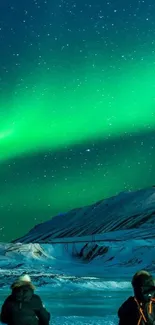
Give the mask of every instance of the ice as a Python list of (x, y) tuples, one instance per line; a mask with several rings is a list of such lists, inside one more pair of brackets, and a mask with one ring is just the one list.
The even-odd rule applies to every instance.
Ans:
[[(106, 325), (115, 324), (118, 322), (117, 315), (117, 310), (119, 306), (131, 293), (131, 284), (127, 281), (123, 282), (107, 281), (103, 281), (103, 279), (98, 279), (90, 280), (86, 279), (78, 281), (73, 282), (70, 280), (66, 281), (59, 279), (52, 284), (42, 287), (36, 287), (36, 293), (40, 295), (47, 309), (51, 312), (52, 316), (51, 324), (72, 324), (80, 324), (82, 325), (87, 324), (108, 324)], [(0, 302), (1, 304), (9, 293), (8, 288), (6, 289), (0, 290)]]
[(9, 287), (16, 278), (24, 272), (29, 273), (36, 288), (36, 293), (40, 294), (44, 303), (53, 316), (50, 324), (63, 325), (68, 325), (72, 324), (83, 325), (109, 325), (118, 324), (117, 314), (117, 310), (124, 300), (132, 294), (131, 279), (134, 273), (141, 269), (145, 269), (149, 271), (154, 275), (155, 271), (155, 258), (154, 254), (155, 248), (155, 188), (140, 190), (142, 191), (121, 193), (117, 196), (94, 204), (92, 206), (75, 209), (65, 214), (60, 215), (46, 222), (35, 227), (28, 234), (13, 243), (0, 243), (0, 302), (1, 304), (9, 293)]

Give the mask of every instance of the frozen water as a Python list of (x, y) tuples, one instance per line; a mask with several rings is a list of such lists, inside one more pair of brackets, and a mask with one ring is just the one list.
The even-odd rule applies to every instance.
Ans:
[[(105, 325), (116, 324), (118, 323), (117, 314), (117, 310), (120, 305), (131, 293), (131, 284), (127, 281), (118, 282), (116, 281), (103, 281), (103, 279), (82, 280), (78, 280), (72, 281), (73, 280), (64, 281), (60, 279), (50, 284), (36, 289), (36, 293), (40, 294), (44, 303), (49, 311), (51, 312), (52, 316), (51, 324), (56, 324), (60, 325), (64, 324), (68, 325), (72, 323), (73, 324), (87, 325), (88, 324), (94, 325), (96, 324), (101, 325), (99, 324)], [(0, 289), (0, 303), (2, 303), (7, 295), (9, 294), (9, 290)]]
[[(58, 244), (0, 244), (0, 302), (2, 303), (4, 299), (9, 292), (8, 289), (11, 283), (15, 280), (17, 276), (25, 271), (29, 273), (33, 282), (36, 286), (36, 290), (41, 296), (45, 304), (53, 316), (50, 324), (54, 324), (63, 325), (61, 324), (93, 325), (97, 324), (108, 325), (118, 324), (117, 313), (118, 308), (125, 299), (131, 294), (132, 290), (130, 282), (133, 273), (144, 267), (150, 270), (154, 271), (154, 251), (155, 243), (154, 239), (150, 240), (133, 240), (132, 239), (117, 244), (113, 241), (100, 243), (97, 249), (107, 247), (109, 249), (103, 250), (102, 254), (98, 254), (91, 259), (81, 256), (80, 258), (75, 256), (72, 243), (70, 243), (67, 249), (64, 243)], [(93, 248), (94, 242), (87, 247), (88, 256)], [(76, 251), (80, 252), (83, 246), (76, 244)]]
[(119, 307), (126, 298), (132, 294), (132, 290), (130, 282), (133, 275), (136, 271), (144, 268), (154, 273), (155, 269), (155, 188), (150, 188), (135, 192), (122, 193), (117, 196), (97, 203), (91, 206), (73, 210), (67, 214), (56, 217), (49, 221), (37, 226), (21, 239), (21, 243), (0, 243), (0, 302), (1, 304), (8, 293), (8, 288), (18, 275), (25, 271), (29, 273), (37, 289), (36, 290), (41, 296), (43, 301), (53, 316), (50, 324), (63, 325), (68, 325), (72, 324), (83, 325), (112, 325), (118, 323), (117, 315), (117, 311)]
[[(145, 239), (137, 240), (131, 239), (117, 243), (113, 240), (100, 243), (96, 248), (97, 254), (90, 258), (91, 251), (94, 250), (94, 242), (89, 244), (84, 251), (85, 243), (76, 243), (76, 256), (75, 253), (75, 246), (71, 242), (66, 249), (65, 243), (57, 244), (0, 244), (0, 302), (2, 303), (7, 294), (9, 293), (8, 288), (18, 275), (25, 271), (29, 273), (33, 282), (36, 286), (36, 290), (41, 296), (45, 304), (53, 316), (50, 324), (62, 325), (67, 324), (88, 325), (109, 325), (118, 324), (117, 313), (118, 308), (125, 299), (131, 294), (132, 290), (130, 282), (133, 273), (140, 269), (146, 268), (154, 272), (154, 257), (155, 239)], [(77, 255), (82, 250), (84, 254)], [(101, 253), (100, 248), (104, 248)]]

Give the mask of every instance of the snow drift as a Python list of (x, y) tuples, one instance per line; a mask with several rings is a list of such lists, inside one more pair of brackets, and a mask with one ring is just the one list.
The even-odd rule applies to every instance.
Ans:
[(38, 284), (41, 285), (48, 283), (53, 283), (59, 279), (66, 281), (76, 282), (89, 277), (109, 279), (115, 279), (120, 277), (126, 279), (131, 277), (134, 272), (142, 268), (155, 272), (155, 187), (147, 189), (135, 192), (122, 193), (116, 196), (87, 207), (73, 210), (63, 215), (54, 217), (53, 219), (39, 225), (32, 229), (28, 234), (12, 243), (7, 244), (3, 243), (0, 244), (0, 269), (1, 279), (6, 278), (8, 282), (11, 275), (11, 282), (13, 277), (22, 272), (29, 272)]

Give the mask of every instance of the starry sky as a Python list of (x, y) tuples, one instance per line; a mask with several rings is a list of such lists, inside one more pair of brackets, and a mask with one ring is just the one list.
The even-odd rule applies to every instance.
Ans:
[(53, 216), (76, 207), (87, 205), (116, 194), (122, 191), (135, 190), (155, 184), (155, 21), (155, 0), (149, 0), (42, 0), (6, 0), (0, 2), (0, 241), (10, 241), (27, 233), (34, 225), (49, 219)]

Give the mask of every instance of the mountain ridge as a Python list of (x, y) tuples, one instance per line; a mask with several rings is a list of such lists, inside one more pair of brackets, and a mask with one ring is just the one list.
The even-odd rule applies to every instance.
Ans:
[(64, 214), (60, 214), (45, 222), (37, 225), (33, 228), (24, 236), (11, 242), (13, 243), (34, 243), (38, 242), (47, 243), (55, 239), (62, 238), (87, 236), (98, 235), (123, 230), (127, 230), (143, 228), (149, 228), (155, 225), (154, 215), (155, 217), (155, 186), (152, 187), (131, 192), (122, 192), (117, 195), (110, 198), (98, 201), (94, 204), (72, 210)]

